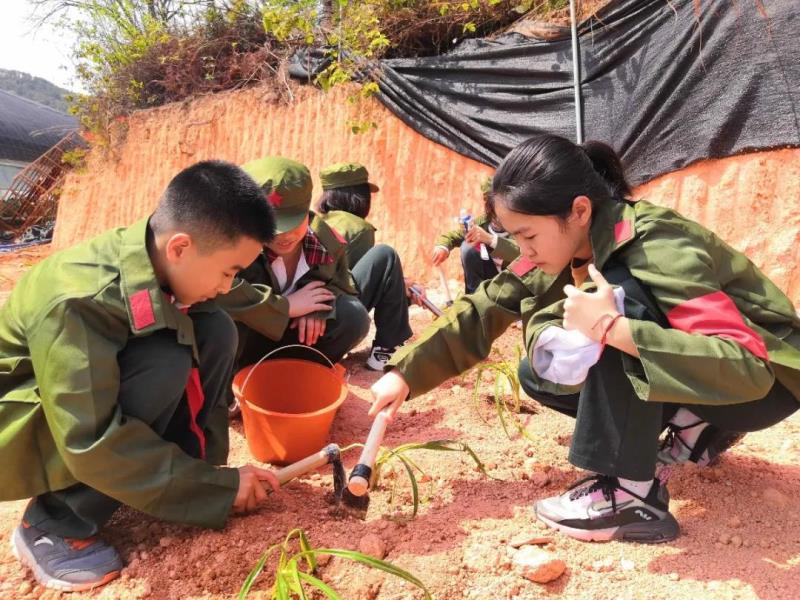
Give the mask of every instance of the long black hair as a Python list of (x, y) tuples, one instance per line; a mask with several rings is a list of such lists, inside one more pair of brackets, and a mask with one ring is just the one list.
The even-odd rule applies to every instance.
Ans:
[(524, 214), (554, 216), (564, 219), (571, 211), (574, 198), (583, 195), (590, 199), (594, 208), (603, 203), (625, 200), (631, 195), (631, 188), (626, 179), (620, 158), (610, 146), (598, 141), (588, 141), (580, 146), (559, 135), (545, 133), (535, 135), (519, 145), (506, 156), (493, 177), (492, 188), (488, 198), (487, 207), (494, 218), (495, 203), (501, 202), (510, 210)]
[(370, 212), (371, 204), (371, 191), (368, 183), (364, 183), (325, 190), (320, 198), (318, 202), (318, 211), (323, 214), (335, 210), (339, 210), (351, 213), (365, 219)]

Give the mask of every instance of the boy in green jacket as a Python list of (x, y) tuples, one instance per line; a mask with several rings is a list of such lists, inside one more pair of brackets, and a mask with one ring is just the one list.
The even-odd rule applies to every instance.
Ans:
[(169, 183), (153, 215), (127, 228), (118, 228), (45, 259), (23, 276), (0, 312), (0, 451), (4, 466), (0, 475), (0, 501), (33, 497), (13, 538), (13, 551), (43, 586), (64, 591), (87, 590), (117, 577), (123, 565), (115, 549), (95, 536), (121, 503), (162, 519), (209, 527), (221, 527), (232, 510), (250, 510), (267, 497), (261, 482), (278, 487), (271, 472), (252, 466), (226, 468), (228, 441), (227, 406), (236, 342), (236, 328), (228, 315), (216, 308), (213, 298), (228, 291), (237, 271), (249, 264), (274, 234), (274, 218), (257, 185), (238, 166), (209, 160), (183, 170)]
[[(312, 180), (308, 168), (293, 160), (281, 157), (267, 157), (244, 164), (243, 168), (262, 188), (262, 192), (276, 211), (277, 237), (264, 247), (262, 253), (242, 272), (240, 280), (223, 302), (225, 307), (240, 324), (239, 365), (253, 364), (272, 350), (297, 343), (315, 347), (333, 362), (337, 362), (368, 334), (370, 322), (368, 311), (375, 310), (376, 338), (366, 364), (369, 368), (381, 370), (396, 348), (411, 336), (402, 266), (395, 251), (384, 245), (374, 247), (352, 272), (349, 268), (346, 239), (310, 209), (312, 194)], [(281, 356), (296, 355), (293, 348)], [(296, 353), (308, 358), (309, 352)]]

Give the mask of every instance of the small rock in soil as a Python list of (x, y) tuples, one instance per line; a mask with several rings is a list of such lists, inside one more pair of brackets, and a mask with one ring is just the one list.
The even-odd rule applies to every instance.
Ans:
[(533, 546), (523, 546), (515, 555), (513, 559), (514, 564), (520, 568), (522, 576), (527, 579), (539, 583), (546, 583), (555, 580), (563, 574), (566, 568), (564, 561), (550, 553)]
[(553, 538), (549, 537), (544, 537), (536, 534), (528, 533), (520, 533), (513, 537), (507, 544), (514, 548), (519, 548), (524, 545), (544, 545), (553, 542)]
[(369, 533), (361, 538), (358, 547), (360, 552), (374, 557), (382, 560), (386, 555), (386, 544), (384, 540), (375, 534)]

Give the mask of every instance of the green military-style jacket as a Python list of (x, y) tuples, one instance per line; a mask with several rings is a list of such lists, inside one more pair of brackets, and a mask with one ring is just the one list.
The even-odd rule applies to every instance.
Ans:
[[(273, 340), (281, 340), (289, 323), (289, 304), (288, 299), (275, 291), (278, 287), (278, 283), (265, 252), (262, 252), (255, 261), (239, 274), (229, 294), (216, 297), (216, 303), (226, 310), (233, 318), (243, 323), (252, 329)], [(350, 272), (346, 252), (346, 240), (337, 232), (330, 227), (315, 213), (310, 212), (309, 226), (334, 261), (327, 264), (308, 265), (311, 269), (298, 280), (296, 287), (298, 289), (313, 281), (323, 281), (326, 287), (337, 297), (343, 294), (358, 295), (356, 286)], [(320, 314), (326, 319), (336, 319), (335, 302), (330, 310)]]
[[(641, 357), (622, 354), (625, 370), (638, 396), (645, 401), (716, 405), (742, 403), (764, 398), (776, 379), (800, 399), (800, 321), (789, 299), (748, 259), (705, 228), (670, 209), (641, 201), (633, 203), (617, 203), (598, 209), (590, 233), (595, 265), (601, 270), (610, 261), (626, 266), (634, 278), (647, 287), (669, 323), (669, 328), (650, 321), (630, 320), (631, 334)], [(534, 314), (526, 334), (526, 347), (530, 351), (541, 333), (548, 325), (562, 325), (563, 300)], [(595, 285), (589, 281), (584, 287), (591, 290)], [(541, 382), (545, 391), (549, 383)]]
[(411, 399), (436, 387), (448, 379), (466, 371), (488, 357), (493, 342), (514, 322), (522, 318), (524, 329), (530, 317), (542, 307), (553, 303), (563, 296), (563, 286), (569, 282), (569, 273), (554, 278), (534, 268), (523, 259), (518, 259), (492, 279), (483, 281), (474, 293), (461, 297), (422, 333), (414, 343), (398, 348), (388, 364), (399, 371), (409, 385)]
[[(164, 440), (143, 422), (123, 416), (118, 401), (120, 377), (117, 355), (130, 340), (166, 328), (176, 330), (178, 343), (192, 347), (197, 358), (192, 318), (181, 313), (159, 287), (146, 247), (147, 219), (128, 227), (111, 230), (87, 242), (48, 257), (23, 276), (0, 311), (0, 454), (3, 464), (0, 474), (0, 501), (31, 497), (81, 482), (125, 504), (162, 519), (212, 527), (222, 527), (237, 493), (239, 480), (237, 469), (217, 467), (186, 454), (176, 445)], [(224, 461), (227, 457), (227, 416), (219, 411), (222, 422), (205, 432), (208, 460)], [(216, 310), (212, 302), (191, 310)]]
[(351, 269), (375, 244), (375, 233), (376, 229), (371, 223), (360, 217), (346, 211), (335, 210), (318, 215), (326, 224), (340, 234), (347, 242), (346, 252), (349, 265)]
[[(518, 257), (520, 253), (517, 244), (509, 237), (502, 237), (498, 236), (496, 248), (491, 251), (490, 256), (502, 260), (502, 268), (506, 267), (514, 260)], [(459, 246), (464, 242), (465, 232), (461, 229), (456, 229), (441, 235), (436, 239), (435, 246), (443, 247), (450, 251)], [(475, 225), (489, 232), (490, 221), (485, 214), (475, 218)]]

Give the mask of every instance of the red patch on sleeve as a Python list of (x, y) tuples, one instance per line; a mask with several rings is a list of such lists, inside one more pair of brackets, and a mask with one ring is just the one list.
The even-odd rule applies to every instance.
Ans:
[(335, 228), (331, 227), (330, 226), (331, 231), (336, 239), (341, 243), (346, 245), (348, 243), (345, 237), (340, 234)]
[(273, 207), (278, 208), (281, 206), (283, 199), (277, 191), (274, 190), (268, 195), (267, 200)]
[(129, 298), (134, 326), (137, 330), (141, 330), (155, 323), (155, 317), (152, 302), (149, 294), (149, 290), (143, 289), (133, 294)]
[(632, 237), (633, 233), (632, 224), (630, 220), (625, 220), (619, 222), (615, 224), (615, 228), (614, 233), (616, 243), (619, 244), (628, 240)]
[(673, 328), (690, 333), (694, 333), (710, 336), (716, 336), (734, 341), (758, 357), (768, 361), (768, 353), (762, 337), (747, 325), (733, 301), (728, 295), (721, 291), (718, 291), (686, 301), (672, 309), (666, 316)]
[(508, 266), (509, 269), (518, 276), (520, 277), (526, 274), (536, 267), (535, 263), (524, 257), (520, 257)]
[(205, 398), (198, 368), (192, 368), (185, 388), (187, 401), (190, 413), (190, 421), (189, 426), (191, 431), (197, 438), (200, 450), (200, 458), (205, 458), (205, 450), (206, 442), (204, 433), (197, 421), (198, 416), (203, 407)]

